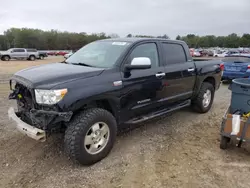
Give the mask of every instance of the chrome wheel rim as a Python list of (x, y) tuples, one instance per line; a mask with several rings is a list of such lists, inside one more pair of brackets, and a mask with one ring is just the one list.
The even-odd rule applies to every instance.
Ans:
[(209, 106), (211, 101), (211, 91), (210, 90), (206, 90), (206, 91), (203, 96), (203, 105), (205, 108)]
[(108, 142), (110, 136), (110, 132), (109, 128), (107, 124), (103, 122), (97, 122), (90, 127), (85, 136), (84, 141), (84, 145), (85, 149), (89, 154), (94, 155), (100, 153), (106, 146)]

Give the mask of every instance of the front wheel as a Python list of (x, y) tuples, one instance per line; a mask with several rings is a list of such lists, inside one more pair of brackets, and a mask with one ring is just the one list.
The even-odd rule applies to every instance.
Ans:
[(97, 108), (92, 108), (80, 113), (76, 115), (70, 123), (65, 133), (65, 137), (64, 141), (65, 145), (65, 149), (70, 158), (84, 165), (90, 165), (95, 163), (101, 160), (107, 156), (111, 150), (113, 146), (115, 141), (117, 128), (115, 119), (111, 113), (103, 109)]
[(215, 90), (212, 84), (211, 84), (207, 82), (203, 82), (199, 92), (197, 96), (192, 102), (192, 103), (194, 110), (200, 113), (205, 113), (209, 111), (212, 105), (214, 97)]
[(44, 56), (42, 55), (40, 55), (40, 59), (43, 60), (44, 58)]
[(10, 57), (8, 56), (3, 56), (2, 59), (4, 61), (9, 61), (10, 59)]

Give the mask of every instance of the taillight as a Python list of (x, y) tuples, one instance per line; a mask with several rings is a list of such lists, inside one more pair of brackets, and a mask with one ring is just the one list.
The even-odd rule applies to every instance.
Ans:
[(225, 70), (224, 69), (224, 64), (222, 63), (221, 62), (220, 67), (221, 71)]
[(247, 69), (250, 69), (250, 65), (248, 65)]

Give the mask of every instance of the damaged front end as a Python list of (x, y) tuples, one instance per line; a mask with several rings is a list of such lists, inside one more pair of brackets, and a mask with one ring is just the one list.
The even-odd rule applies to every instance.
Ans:
[[(11, 109), (9, 111), (9, 115), (10, 119), (14, 120), (19, 127), (16, 128), (21, 129), (23, 133), (27, 132), (26, 134), (34, 139), (39, 140), (44, 140), (43, 135), (43, 130), (46, 134), (48, 133), (57, 132), (61, 130), (64, 126), (64, 122), (68, 122), (71, 118), (73, 113), (71, 112), (62, 112), (57, 105), (41, 105), (36, 103), (34, 91), (31, 86), (23, 82), (19, 82), (19, 80), (15, 79), (10, 79), (10, 88), (12, 91), (9, 96), (9, 100), (17, 100), (17, 112), (13, 113)], [(39, 137), (34, 136), (36, 133)], [(28, 134), (34, 135), (32, 137)], [(24, 123), (22, 125), (20, 121)]]

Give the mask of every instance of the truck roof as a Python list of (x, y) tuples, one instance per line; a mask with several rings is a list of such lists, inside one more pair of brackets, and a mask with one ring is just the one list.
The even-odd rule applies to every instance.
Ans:
[(125, 38), (116, 38), (104, 39), (101, 41), (107, 41), (122, 42), (129, 42), (133, 43), (143, 41), (162, 41), (178, 43), (186, 43), (183, 41), (177, 40), (173, 40), (161, 38), (146, 38), (132, 37), (129, 37)]

